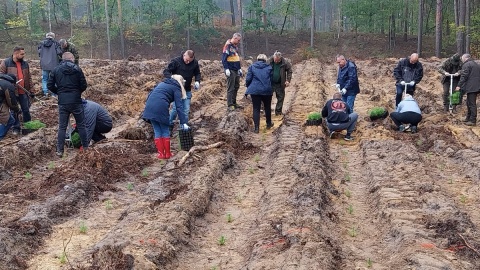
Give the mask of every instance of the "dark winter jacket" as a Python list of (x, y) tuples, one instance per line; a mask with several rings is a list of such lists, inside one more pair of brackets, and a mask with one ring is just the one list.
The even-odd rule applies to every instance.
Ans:
[(222, 61), (222, 62), (224, 69), (229, 69), (235, 71), (241, 70), (241, 66), (239, 52), (238, 46), (234, 45), (228, 39), (223, 48)]
[[(33, 88), (32, 90), (33, 85), (28, 62), (21, 60), (20, 63), (23, 75), (23, 87), (28, 91), (32, 93)], [(4, 60), (0, 65), (0, 73), (1, 73), (8, 74), (6, 73), (17, 75), (17, 67), (16, 62), (13, 61), (13, 57), (9, 57)], [(22, 89), (17, 87), (17, 92), (15, 92), (19, 94), (23, 94), (25, 93)]]
[[(353, 112), (352, 111), (348, 104), (344, 102), (340, 99), (329, 99), (325, 105), (322, 110), (322, 117), (326, 119), (329, 123), (345, 123), (350, 121), (350, 119), (349, 114)], [(332, 102), (341, 102), (344, 104), (344, 108), (346, 108), (342, 111), (338, 111), (333, 109), (332, 106)]]
[[(438, 71), (443, 75), (441, 81), (442, 84), (450, 84), (450, 76), (445, 76), (446, 73), (454, 74), (460, 71), (462, 67), (462, 63), (460, 59), (460, 54), (456, 54), (444, 61), (440, 67), (439, 67)], [(454, 84), (458, 84), (459, 79), (460, 81), (460, 76), (453, 76), (453, 80)]]
[(340, 89), (344, 89), (344, 87), (347, 91), (345, 95), (346, 96), (353, 96), (359, 93), (360, 91), (358, 78), (357, 73), (357, 69), (354, 63), (348, 60), (347, 60), (345, 65), (341, 68), (339, 68), (337, 80), (337, 84), (341, 85), (340, 86)]
[(163, 82), (159, 84), (152, 90), (147, 98), (145, 108), (143, 113), (142, 118), (148, 120), (154, 120), (164, 125), (169, 125), (169, 109), (170, 103), (175, 102), (177, 113), (180, 120), (180, 124), (186, 124), (187, 120), (183, 107), (182, 95), (182, 91), (180, 85), (176, 80), (171, 78), (166, 78)]
[(61, 59), (61, 56), (63, 52), (61, 47), (59, 43), (53, 39), (49, 38), (47, 38), (40, 43), (37, 49), (39, 54), (40, 60), (40, 65), (42, 70), (51, 71), (59, 64), (59, 59)]
[(169, 78), (175, 74), (181, 75), (185, 79), (185, 83), (184, 87), (186, 92), (191, 91), (191, 86), (193, 77), (195, 77), (195, 81), (199, 81), (200, 83), (201, 78), (201, 74), (199, 65), (197, 60), (193, 59), (190, 63), (186, 64), (183, 59), (183, 52), (182, 55), (171, 60), (167, 67), (163, 72), (164, 78)]
[[(290, 62), (284, 58), (282, 56), (280, 63), (280, 83), (282, 88), (285, 88), (285, 82), (290, 82), (292, 77), (292, 66)], [(272, 56), (268, 61), (273, 70), (274, 60)]]
[(480, 91), (480, 65), (476, 63), (473, 59), (468, 59), (467, 61), (463, 63), (461, 73), (460, 80), (458, 84), (458, 87), (465, 93), (476, 93)]
[(10, 76), (6, 74), (0, 74), (0, 124), (6, 125), (10, 117), (10, 110), (16, 113), (20, 111), (15, 94), (15, 88), (14, 84), (16, 80), (15, 76)]
[(247, 73), (246, 78), (246, 83), (247, 89), (245, 93), (247, 95), (273, 95), (271, 81), (272, 71), (272, 67), (263, 61), (257, 61), (250, 66)]
[(412, 89), (415, 90), (415, 86), (422, 80), (423, 76), (423, 68), (422, 64), (418, 61), (414, 64), (411, 64), (410, 61), (409, 57), (401, 59), (398, 63), (398, 64), (394, 69), (394, 76), (396, 80), (396, 85), (400, 85), (401, 80), (402, 81), (406, 81), (404, 82), (408, 83), (414, 80), (415, 84)]
[(93, 136), (97, 123), (101, 123), (102, 126), (106, 126), (113, 127), (113, 123), (112, 119), (107, 110), (97, 103), (89, 100), (83, 100), (84, 110), (84, 120), (86, 128), (87, 134), (87, 141), (90, 142)]
[(84, 74), (80, 67), (76, 65), (71, 61), (62, 61), (60, 65), (53, 70), (50, 74), (47, 83), (47, 88), (54, 93), (58, 95), (58, 105), (73, 104), (81, 104), (82, 100), (81, 96), (82, 92), (86, 90), (87, 84)]

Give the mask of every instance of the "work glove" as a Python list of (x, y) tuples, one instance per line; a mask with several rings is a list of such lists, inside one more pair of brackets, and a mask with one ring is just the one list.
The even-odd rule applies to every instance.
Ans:
[(339, 91), (340, 91), (340, 84), (335, 84), (335, 88)]
[(186, 124), (182, 124), (181, 127), (182, 130), (188, 130), (191, 128)]
[(450, 76), (453, 75), (447, 72), (445, 72), (445, 76)]
[(225, 75), (228, 77), (230, 77), (231, 74), (229, 69), (225, 69)]
[(401, 81), (400, 83), (401, 85), (405, 85), (405, 81)]
[(461, 74), (459, 72), (455, 72), (457, 73), (453, 74), (453, 76), (459, 76)]
[(341, 91), (342, 95), (345, 95), (347, 91), (344, 87)]
[(201, 89), (200, 88), (200, 82), (199, 81), (195, 81), (194, 85), (194, 89), (197, 90)]
[(409, 84), (410, 86), (414, 86), (415, 85), (415, 81), (411, 81)]
[(240, 68), (238, 71), (239, 76), (242, 77), (243, 77), (243, 72)]

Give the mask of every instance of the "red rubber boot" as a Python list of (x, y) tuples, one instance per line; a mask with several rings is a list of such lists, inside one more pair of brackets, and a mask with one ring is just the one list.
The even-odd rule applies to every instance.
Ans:
[(164, 145), (165, 151), (165, 159), (169, 159), (172, 156), (170, 148), (170, 139), (169, 137), (167, 138), (163, 138)]
[(164, 138), (156, 138), (154, 139), (155, 143), (158, 153), (157, 159), (165, 159), (165, 153), (164, 142)]

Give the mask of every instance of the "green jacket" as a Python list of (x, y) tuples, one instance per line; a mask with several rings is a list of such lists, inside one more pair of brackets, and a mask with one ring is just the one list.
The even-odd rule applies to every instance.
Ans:
[[(280, 70), (281, 83), (281, 87), (285, 88), (285, 83), (286, 81), (290, 82), (291, 81), (292, 73), (292, 66), (290, 62), (283, 57), (282, 57), (281, 61)], [(270, 58), (268, 61), (268, 62), (272, 67), (273, 70), (274, 61), (272, 56)]]
[(63, 53), (68, 52), (69, 52), (73, 54), (75, 59), (74, 62), (77, 66), (79, 63), (79, 55), (77, 50), (74, 44), (69, 42), (67, 43), (67, 48), (63, 48)]
[[(442, 84), (448, 83), (449, 85), (450, 81), (450, 76), (445, 76), (446, 73), (454, 74), (461, 71), (462, 67), (462, 63), (460, 60), (460, 54), (456, 54), (444, 61), (442, 64), (438, 69), (439, 72), (443, 75), (441, 81)], [(453, 80), (456, 84), (460, 80), (460, 76), (455, 76), (454, 75)]]

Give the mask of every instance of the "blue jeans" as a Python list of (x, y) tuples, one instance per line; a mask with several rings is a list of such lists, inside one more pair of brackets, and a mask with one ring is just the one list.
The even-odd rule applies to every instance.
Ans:
[(59, 126), (57, 138), (57, 152), (63, 153), (64, 149), (65, 140), (66, 132), (67, 127), (70, 120), (70, 114), (73, 114), (76, 123), (76, 127), (80, 136), (83, 148), (87, 148), (89, 145), (89, 141), (87, 141), (87, 135), (85, 123), (84, 118), (84, 109), (83, 104), (68, 104), (58, 105), (59, 115)]
[[(29, 111), (30, 103), (29, 97), (28, 94), (19, 94), (18, 98), (17, 96), (17, 100), (19, 103), (22, 111), (23, 121), (24, 123), (27, 122), (31, 121), (31, 116)], [(19, 119), (15, 116), (14, 115), (15, 121), (13, 128), (15, 130), (20, 131), (20, 123)]]
[[(190, 105), (192, 96), (192, 92), (191, 91), (187, 91), (186, 94), (187, 98), (184, 100), (183, 101), (184, 112), (185, 112), (187, 122), (188, 124), (188, 120), (190, 109)], [(174, 125), (174, 121), (177, 117), (177, 112), (175, 102), (173, 102), (173, 105), (171, 111), (170, 109), (169, 122), (170, 126), (172, 126)]]
[(0, 140), (2, 140), (5, 136), (9, 130), (13, 125), (15, 123), (15, 119), (14, 118), (13, 113), (10, 113), (10, 116), (6, 125), (0, 124)]
[(50, 71), (48, 70), (42, 70), (42, 88), (44, 95), (47, 95), (48, 93), (47, 82), (49, 77)]
[(159, 122), (154, 120), (150, 120), (154, 130), (154, 138), (168, 138), (170, 137), (170, 133), (169, 126), (164, 124), (162, 124)]
[(358, 114), (354, 112), (349, 115), (350, 120), (348, 121), (350, 122), (340, 123), (333, 123), (327, 122), (327, 126), (329, 131), (336, 131), (347, 130), (347, 134), (351, 134), (355, 128), (357, 122), (358, 116)]
[[(395, 106), (397, 107), (400, 102), (401, 102), (403, 93), (405, 89), (405, 86), (399, 84), (397, 85), (396, 86), (396, 101)], [(413, 96), (414, 92), (414, 86), (411, 86), (407, 85), (407, 88), (406, 93), (407, 93)]]
[(355, 97), (356, 99), (356, 94), (352, 96), (348, 96), (342, 95), (342, 101), (346, 103), (351, 109), (352, 113), (354, 109)]

